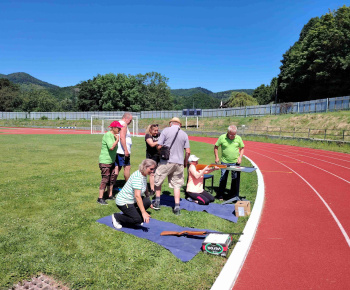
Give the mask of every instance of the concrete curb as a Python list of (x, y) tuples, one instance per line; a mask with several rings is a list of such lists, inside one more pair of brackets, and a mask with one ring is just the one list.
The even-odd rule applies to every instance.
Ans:
[(255, 235), (258, 226), (262, 211), (264, 202), (265, 188), (263, 177), (261, 172), (254, 162), (245, 156), (252, 164), (253, 166), (257, 168), (258, 185), (257, 194), (253, 209), (248, 221), (243, 231), (244, 235), (241, 236), (239, 241), (236, 245), (231, 254), (228, 260), (217, 278), (215, 282), (212, 286), (211, 290), (226, 290), (232, 289), (237, 279), (244, 262), (249, 251)]

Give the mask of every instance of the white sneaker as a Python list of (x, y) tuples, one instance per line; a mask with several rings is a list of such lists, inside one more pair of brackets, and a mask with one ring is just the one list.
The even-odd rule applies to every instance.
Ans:
[(122, 226), (115, 218), (113, 213), (112, 215), (112, 223), (114, 227), (114, 228), (119, 229), (123, 228), (122, 227)]

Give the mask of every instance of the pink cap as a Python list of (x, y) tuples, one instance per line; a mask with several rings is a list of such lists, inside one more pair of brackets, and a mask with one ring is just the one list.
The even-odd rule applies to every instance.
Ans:
[(114, 128), (112, 127), (117, 128), (123, 128), (123, 127), (118, 121), (114, 121), (108, 126), (110, 127)]

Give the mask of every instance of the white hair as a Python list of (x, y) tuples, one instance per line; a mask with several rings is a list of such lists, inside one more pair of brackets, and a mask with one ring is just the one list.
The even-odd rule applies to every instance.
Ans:
[(128, 119), (132, 118), (132, 113), (128, 112), (125, 112), (122, 117), (122, 119)]
[(228, 132), (231, 132), (236, 133), (237, 131), (237, 127), (234, 125), (230, 125), (228, 128)]

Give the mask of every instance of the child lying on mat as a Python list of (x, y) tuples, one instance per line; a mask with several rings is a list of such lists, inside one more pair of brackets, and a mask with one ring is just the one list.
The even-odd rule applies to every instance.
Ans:
[(151, 205), (151, 201), (148, 197), (144, 196), (144, 194), (148, 195), (147, 184), (147, 176), (154, 172), (156, 166), (156, 162), (150, 159), (146, 159), (142, 161), (139, 167), (139, 170), (135, 171), (130, 177), (124, 186), (118, 194), (116, 198), (116, 204), (119, 209), (123, 212), (123, 214), (117, 213), (112, 214), (112, 220), (113, 226), (117, 229), (121, 229), (123, 225), (133, 226), (144, 222), (148, 223), (150, 216), (146, 211)]
[(199, 158), (194, 155), (190, 155), (188, 161), (190, 165), (188, 170), (188, 174), (189, 174), (186, 192), (187, 196), (188, 196), (197, 203), (203, 205), (207, 205), (215, 200), (213, 196), (209, 193), (203, 189), (203, 181), (204, 175), (216, 170), (220, 169), (217, 167), (213, 168), (209, 168), (207, 165), (204, 169), (197, 171), (196, 166), (198, 163)]

